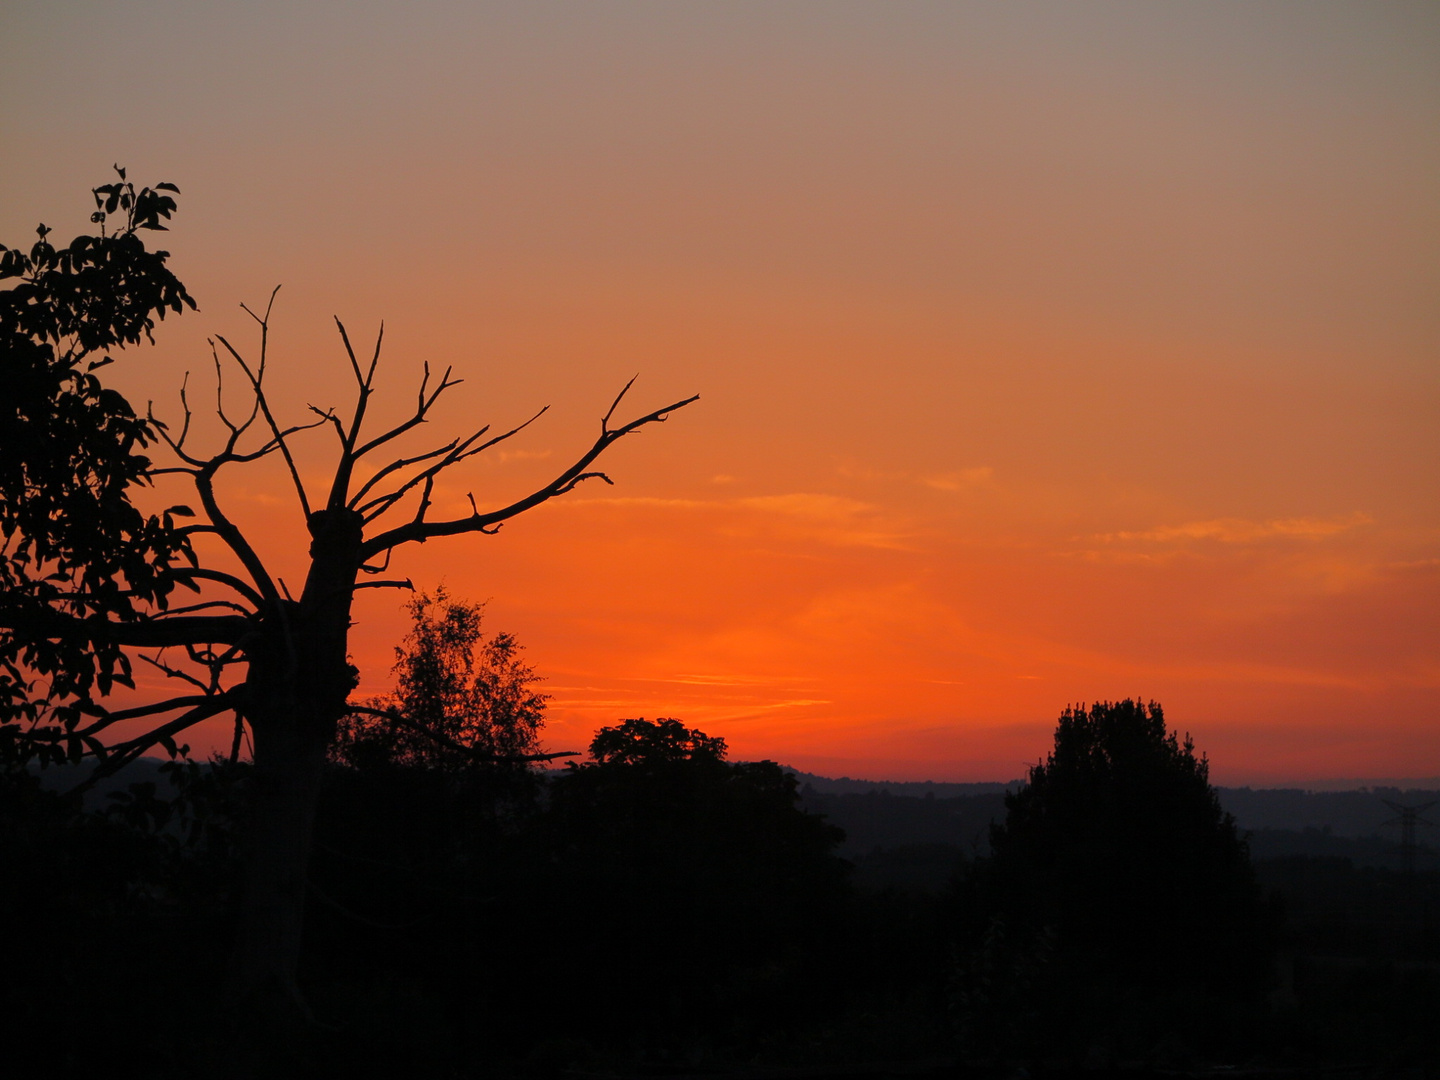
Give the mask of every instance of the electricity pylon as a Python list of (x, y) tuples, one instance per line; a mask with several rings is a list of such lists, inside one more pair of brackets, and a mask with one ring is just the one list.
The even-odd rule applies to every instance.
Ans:
[(1399, 815), (1381, 824), (1386, 825), (1401, 824), (1401, 842), (1400, 851), (1402, 872), (1408, 876), (1414, 873), (1416, 846), (1416, 823), (1434, 827), (1435, 823), (1419, 817), (1422, 812), (1437, 804), (1433, 801), (1413, 807), (1397, 803), (1387, 799), (1382, 801)]

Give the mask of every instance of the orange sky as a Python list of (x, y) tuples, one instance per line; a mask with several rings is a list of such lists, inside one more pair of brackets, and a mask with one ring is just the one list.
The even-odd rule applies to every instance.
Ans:
[[(1009, 779), (1045, 752), (1056, 715), (1070, 702), (1138, 695), (1161, 700), (1173, 725), (1193, 732), (1222, 783), (1440, 774), (1440, 13), (1433, 5), (707, 4), (50, 3), (7, 4), (0, 22), (0, 240), (21, 244), (41, 219), (66, 237), (84, 228), (87, 193), (116, 159), (140, 182), (175, 181), (184, 193), (169, 250), (201, 305), (116, 372), (131, 395), (171, 411), (183, 372), (208, 380), (207, 334), (250, 340), (242, 312), (283, 281), (274, 324), (275, 395), (293, 410), (349, 401), (332, 313), (365, 339), (383, 317), (395, 416), (427, 359), (466, 377), (428, 436), (553, 410), (519, 440), (453, 477), (442, 497), (497, 502), (547, 478), (587, 444), (611, 395), (637, 370), (636, 412), (697, 392), (702, 401), (616, 449), (605, 464), (618, 486), (586, 488), (503, 529), (404, 553), (400, 572), (489, 604), (489, 626), (517, 633), (552, 693), (549, 745), (580, 750), (599, 723), (671, 714), (728, 739), (737, 757), (772, 757), (819, 772), (896, 778)], [(234, 475), (227, 495), (288, 579), (302, 576), (300, 520), (273, 472)], [(404, 628), (396, 594), (365, 594), (353, 642), (368, 691), (385, 689), (391, 647)], [(306, 466), (322, 475), (323, 439)]]

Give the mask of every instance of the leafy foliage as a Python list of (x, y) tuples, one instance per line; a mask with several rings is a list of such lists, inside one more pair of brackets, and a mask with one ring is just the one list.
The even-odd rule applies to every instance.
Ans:
[(1189, 740), (1167, 731), (1161, 706), (1128, 700), (1066, 710), (1059, 719), (1052, 754), (1030, 771), (1028, 785), (1007, 798), (1007, 818), (992, 831), (993, 862), (1009, 901), (1035, 926), (1054, 926), (1063, 948), (1106, 955), (1148, 982), (1230, 982), (1255, 954), (1259, 897), (1245, 844), (1208, 781), (1208, 763)]
[[(680, 1031), (701, 1015), (754, 1010), (759, 1000), (780, 1013), (798, 1010), (797, 983), (807, 974), (797, 965), (822, 953), (845, 892), (845, 865), (832, 852), (843, 833), (799, 808), (796, 778), (772, 761), (729, 763), (724, 742), (673, 719), (650, 721), (641, 718), (600, 729), (591, 744), (591, 762), (569, 768), (552, 782), (547, 820), (557, 895), (579, 898), (563, 916), (583, 944), (586, 968), (608, 972), (628, 1010), (668, 1020)], [(674, 957), (685, 956), (685, 972), (677, 972)]]
[[(93, 189), (100, 235), (81, 235), (57, 249), (43, 223), (29, 251), (0, 247), (0, 279), (13, 281), (0, 300), (0, 500), (0, 723), (0, 731), (13, 737), (17, 720), (35, 722), (50, 708), (54, 717), (72, 728), (97, 690), (103, 696), (115, 682), (130, 686), (130, 661), (114, 642), (59, 641), (42, 631), (57, 610), (84, 619), (138, 620), (152, 604), (163, 609), (175, 584), (171, 567), (194, 561), (186, 532), (174, 520), (190, 513), (182, 506), (148, 516), (131, 502), (136, 488), (147, 483), (152, 463), (143, 451), (158, 437), (155, 422), (137, 415), (122, 395), (104, 386), (95, 372), (114, 360), (112, 352), (150, 337), (156, 318), (197, 305), (167, 265), (168, 252), (147, 250), (140, 231), (162, 230), (176, 207), (173, 183), (137, 190), (118, 166), (119, 181)], [(78, 757), (87, 748), (76, 739), (72, 745), (49, 744), (50, 755)]]
[(697, 729), (686, 729), (680, 721), (672, 718), (662, 718), (652, 722), (641, 718), (624, 720), (616, 726), (600, 728), (592, 741), (590, 753), (596, 763), (603, 766), (663, 767), (684, 762), (723, 762), (728, 746), (723, 738), (707, 736)]
[[(1168, 731), (1160, 705), (1127, 700), (1068, 709), (1060, 717), (1051, 754), (1031, 769), (1026, 786), (1006, 798), (1007, 817), (992, 829), (992, 855), (971, 883), (971, 951), (962, 953), (957, 988), (962, 1032), (997, 1051), (1064, 1045), (1081, 1058), (1099, 1045), (1147, 1055), (1160, 1043), (1219, 1042), (1254, 1015), (1267, 984), (1274, 943), (1272, 914), (1261, 899), (1245, 843), (1208, 782), (1208, 763), (1189, 740)], [(1005, 953), (1001, 968), (1030, 970), (1025, 1022), (1010, 1028), (988, 1022), (983, 972), (994, 967), (996, 950)], [(1011, 1007), (1010, 1020), (1025, 1019)]]
[(507, 632), (485, 637), (482, 626), (484, 605), (452, 599), (442, 587), (433, 594), (420, 593), (407, 605), (413, 626), (396, 652), (396, 689), (392, 697), (370, 701), (365, 712), (353, 712), (341, 721), (332, 753), (337, 761), (359, 767), (387, 764), (450, 769), (473, 768), (477, 762), (512, 762), (539, 753), (538, 738), (547, 697), (535, 689), (540, 677), (521, 657), (522, 646)]

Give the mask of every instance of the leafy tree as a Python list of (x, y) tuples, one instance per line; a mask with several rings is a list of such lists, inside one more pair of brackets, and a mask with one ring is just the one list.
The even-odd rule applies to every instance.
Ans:
[(413, 624), (402, 645), (396, 648), (396, 689), (393, 695), (357, 705), (341, 720), (332, 752), (339, 762), (358, 767), (386, 764), (447, 769), (470, 768), (478, 762), (514, 764), (545, 756), (540, 754), (539, 737), (547, 696), (534, 689), (540, 678), (520, 656), (522, 647), (511, 634), (500, 632), (486, 639), (482, 631), (483, 604), (453, 600), (442, 587), (433, 595), (419, 593), (407, 605)]
[(1007, 798), (1007, 817), (992, 830), (993, 862), (1017, 905), (1033, 923), (1054, 926), (1064, 947), (1100, 950), (1154, 979), (1233, 976), (1226, 962), (1238, 959), (1230, 941), (1258, 911), (1258, 894), (1245, 843), (1208, 780), (1208, 760), (1196, 754), (1193, 742), (1167, 731), (1161, 706), (1127, 700), (1068, 709), (1060, 717), (1051, 754), (1030, 770), (1028, 784)]
[[(367, 413), (375, 394), (382, 336), (364, 363), (336, 320), (356, 395), (349, 410), (314, 409), (306, 422), (282, 421), (266, 388), (270, 309), (252, 312), (260, 341), (250, 357), (222, 336), (212, 342), (216, 371), (238, 374), (244, 407), (222, 386), (217, 406), (223, 437), (208, 453), (193, 446), (191, 407), (182, 389), (183, 421), (177, 432), (136, 411), (95, 373), (109, 347), (135, 343), (153, 329), (153, 316), (194, 304), (166, 266), (164, 252), (147, 252), (139, 236), (174, 212), (173, 184), (135, 192), (122, 173), (120, 184), (95, 188), (100, 236), (79, 236), (62, 252), (49, 245), (46, 228), (28, 255), (0, 252), (5, 275), (19, 280), (0, 303), (0, 374), (20, 391), (0, 409), (0, 529), (5, 536), (4, 599), (0, 603), (0, 727), (11, 744), (45, 757), (98, 758), (97, 775), (114, 771), (157, 746), (176, 751), (176, 740), (197, 723), (227, 713), (248, 729), (253, 747), (251, 854), (229, 986), (234, 998), (291, 1015), (305, 1011), (295, 982), (315, 807), (324, 765), (359, 675), (347, 658), (352, 601), (358, 588), (411, 587), (408, 581), (382, 577), (395, 551), (433, 539), (494, 532), (505, 522), (594, 478), (611, 481), (591, 467), (610, 445), (695, 400), (689, 397), (616, 426), (611, 424), (631, 383), (609, 405), (594, 441), (554, 480), (508, 504), (437, 521), (432, 498), (440, 474), (516, 435), (542, 414), (497, 434), (487, 426), (428, 448), (398, 451), (399, 439), (426, 423), (439, 398), (458, 382), (448, 368), (436, 381), (426, 366), (410, 416), (377, 434), (367, 430)], [(308, 573), (297, 597), (269, 570), (261, 552), (225, 511), (216, 478), (271, 456), (283, 460), (308, 540)], [(164, 473), (188, 479), (200, 506), (197, 523), (176, 526), (186, 507), (147, 517), (133, 501), (139, 487)], [(116, 683), (128, 685), (137, 654), (183, 689), (124, 709), (109, 707), (105, 697)], [(293, 452), (297, 440), (318, 429), (335, 437), (334, 467), (318, 495), (305, 486)], [(190, 541), (198, 534), (215, 539), (227, 558), (202, 566)], [(176, 463), (157, 468), (142, 451), (159, 436)], [(172, 606), (176, 586), (198, 593), (192, 604)], [(108, 233), (109, 215), (119, 213), (122, 226)]]
[[(197, 305), (167, 265), (168, 252), (146, 250), (141, 232), (163, 230), (176, 206), (173, 183), (137, 190), (117, 165), (118, 181), (93, 189), (98, 236), (82, 235), (57, 249), (43, 223), (29, 251), (0, 246), (0, 278), (14, 283), (0, 294), (0, 521), (0, 626), (45, 627), (84, 620), (132, 625), (166, 606), (176, 584), (189, 584), (194, 561), (187, 530), (175, 527), (174, 516), (189, 512), (177, 506), (159, 515), (142, 513), (131, 501), (134, 490), (148, 484), (153, 464), (143, 451), (157, 440), (158, 429), (119, 394), (103, 386), (96, 372), (115, 359), (114, 352), (150, 337), (156, 318)], [(52, 718), (68, 737), (31, 745), (50, 759), (83, 754), (86, 744), (76, 724), (95, 694), (106, 695), (115, 682), (130, 685), (131, 661), (122, 646), (123, 633), (70, 634), (0, 633), (0, 741), (13, 743), (20, 723)]]
[[(723, 1027), (723, 1012), (756, 1013), (800, 1008), (801, 982), (819, 954), (832, 951), (836, 917), (844, 891), (845, 865), (833, 854), (842, 832), (799, 808), (796, 778), (773, 762), (729, 762), (725, 742), (670, 718), (650, 721), (639, 718), (599, 730), (590, 746), (591, 761), (570, 767), (552, 782), (548, 817), (554, 854), (552, 896), (577, 898), (574, 910), (559, 912), (560, 923), (572, 926), (583, 957), (576, 967), (604, 976), (626, 1021), (648, 1015), (673, 1030), (697, 1023)], [(599, 988), (587, 985), (567, 988), (593, 1001)]]
[(1196, 754), (1193, 742), (1168, 731), (1160, 705), (1129, 700), (1067, 709), (1059, 719), (1050, 755), (1030, 770), (1027, 785), (1007, 797), (1005, 822), (992, 827), (988, 909), (1016, 949), (1028, 956), (1047, 952), (1053, 940), (1056, 985), (1083, 1003), (1104, 1000), (1097, 987), (1115, 985), (1134, 1002), (1157, 1001), (1156, 992), (1215, 994), (1247, 1003), (1264, 985), (1270, 952), (1269, 917), (1261, 901), (1245, 843), (1208, 780), (1208, 761)]
[(686, 729), (680, 721), (672, 718), (662, 718), (652, 722), (641, 718), (622, 721), (618, 726), (600, 728), (592, 742), (589, 754), (598, 766), (628, 766), (653, 770), (689, 762), (698, 767), (723, 763), (727, 753), (727, 745), (723, 738), (707, 736), (697, 729)]

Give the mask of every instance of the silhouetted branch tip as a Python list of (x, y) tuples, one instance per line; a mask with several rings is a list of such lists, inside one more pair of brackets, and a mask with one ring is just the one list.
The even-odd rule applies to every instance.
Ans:
[(617, 395), (611, 405), (602, 419), (602, 432), (608, 430), (608, 424), (615, 411), (638, 378), (638, 373), (628, 381)]
[(359, 583), (354, 586), (355, 590), (371, 588), (400, 588), (415, 592), (415, 586), (409, 578), (402, 580), (387, 580)]

